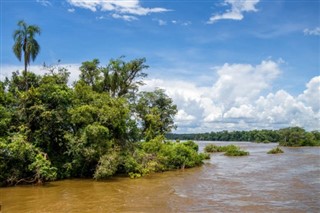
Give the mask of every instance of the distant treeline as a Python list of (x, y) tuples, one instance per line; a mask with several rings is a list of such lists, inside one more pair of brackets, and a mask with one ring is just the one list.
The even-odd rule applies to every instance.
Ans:
[(167, 134), (167, 138), (171, 140), (193, 140), (216, 141), (238, 141), (261, 142), (265, 143), (274, 142), (278, 142), (284, 146), (316, 146), (320, 145), (320, 131), (313, 131), (309, 132), (302, 128), (298, 127), (289, 127), (277, 130), (262, 130), (240, 131), (223, 131), (206, 133), (184, 134)]

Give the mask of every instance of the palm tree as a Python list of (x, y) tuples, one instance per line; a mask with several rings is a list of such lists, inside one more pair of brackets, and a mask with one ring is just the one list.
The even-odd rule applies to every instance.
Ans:
[(20, 62), (22, 57), (22, 51), (24, 55), (24, 70), (26, 85), (26, 89), (28, 89), (27, 78), (27, 66), (30, 65), (30, 60), (31, 58), (33, 62), (34, 61), (38, 54), (40, 50), (40, 46), (36, 40), (35, 39), (35, 34), (39, 34), (39, 36), (41, 32), (39, 27), (35, 25), (29, 25), (27, 24), (22, 20), (18, 22), (19, 29), (15, 30), (13, 36), (15, 42), (13, 46), (13, 51), (17, 58), (18, 58)]

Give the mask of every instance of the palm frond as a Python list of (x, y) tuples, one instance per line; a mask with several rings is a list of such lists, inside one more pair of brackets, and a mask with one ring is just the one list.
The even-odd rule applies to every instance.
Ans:
[(16, 56), (17, 57), (19, 61), (21, 61), (22, 51), (22, 43), (20, 42), (16, 42), (13, 47), (13, 51)]
[(34, 39), (30, 39), (32, 40), (29, 40), (27, 47), (28, 50), (32, 58), (32, 62), (33, 61), (35, 60), (37, 56), (40, 51), (40, 46), (36, 40)]

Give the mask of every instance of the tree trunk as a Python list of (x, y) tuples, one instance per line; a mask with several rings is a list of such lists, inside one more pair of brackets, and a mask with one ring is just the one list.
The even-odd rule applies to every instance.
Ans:
[(25, 84), (25, 88), (27, 92), (28, 89), (28, 83), (27, 68), (27, 61), (26, 54), (25, 52), (24, 65), (24, 72)]

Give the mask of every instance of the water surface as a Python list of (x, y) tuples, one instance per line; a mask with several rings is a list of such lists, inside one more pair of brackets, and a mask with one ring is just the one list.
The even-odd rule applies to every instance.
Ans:
[[(258, 144), (241, 142), (237, 144), (250, 152), (250, 156), (240, 157), (227, 157), (221, 154), (213, 154), (211, 160), (205, 162), (203, 166), (197, 168), (154, 174), (139, 179), (119, 178), (113, 178), (107, 181), (100, 182), (89, 180), (69, 180), (53, 182), (41, 187), (29, 186), (20, 186), (0, 189), (0, 202), (2, 206), (2, 213), (45, 213), (79, 213), (132, 212), (269, 212), (320, 212), (320, 147), (288, 148), (283, 148), (285, 153), (277, 155), (269, 155), (265, 153), (276, 145), (274, 144)], [(201, 151), (207, 143), (222, 144), (227, 144), (222, 142), (199, 142)]]

